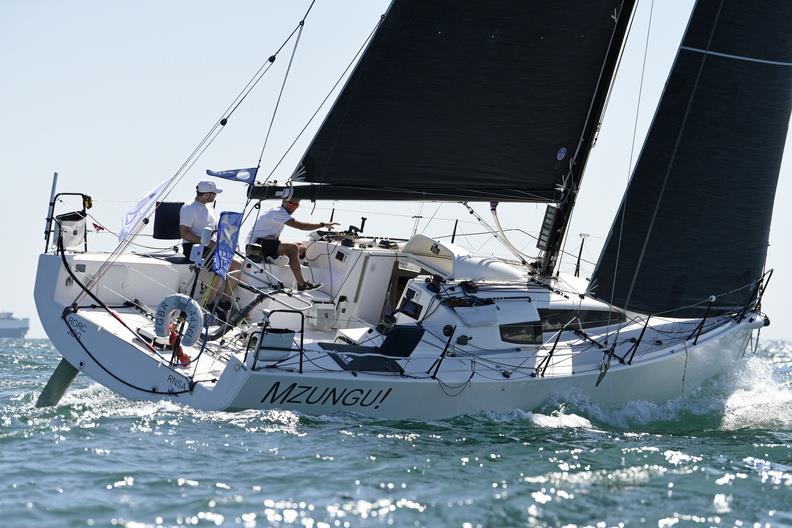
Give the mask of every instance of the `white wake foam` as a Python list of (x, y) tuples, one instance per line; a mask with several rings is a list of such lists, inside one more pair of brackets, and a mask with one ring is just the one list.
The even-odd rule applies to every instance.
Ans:
[(546, 414), (535, 412), (524, 411), (519, 409), (514, 409), (508, 412), (488, 412), (484, 415), (490, 420), (503, 423), (527, 421), (539, 427), (546, 428), (577, 428), (595, 430), (590, 420), (580, 415), (572, 413), (568, 413), (562, 404), (559, 409), (553, 410)]
[(792, 425), (792, 372), (788, 365), (792, 362), (792, 347), (787, 345), (780, 347), (771, 342), (755, 355), (748, 355), (739, 370), (724, 375), (709, 382), (699, 389), (685, 394), (678, 399), (662, 402), (635, 401), (617, 409), (608, 408), (592, 403), (580, 394), (573, 394), (566, 398), (566, 402), (575, 412), (579, 412), (596, 422), (602, 422), (611, 426), (622, 428), (661, 423), (682, 423), (694, 427), (734, 430), (743, 428), (762, 429), (789, 429)]

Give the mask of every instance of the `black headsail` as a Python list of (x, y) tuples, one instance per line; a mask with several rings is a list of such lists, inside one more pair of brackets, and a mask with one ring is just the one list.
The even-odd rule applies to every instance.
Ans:
[(739, 2), (728, 0), (699, 0), (696, 5), (635, 170), (591, 280), (590, 293), (607, 302), (636, 312), (683, 317), (702, 316), (711, 295), (717, 296), (710, 313), (724, 313), (741, 307), (751, 300), (754, 284), (763, 272), (775, 191), (792, 107), (792, 1)]
[[(547, 2), (504, 0), (394, 0), (388, 13), (295, 172), (292, 180), (315, 184), (294, 187), (295, 197), (315, 199), (353, 199), (553, 202), (563, 197), (560, 188), (583, 133), (617, 24), (616, 19), (623, 3), (632, 6), (634, 0), (567, 0)], [(279, 188), (252, 187), (251, 198), (275, 197)]]

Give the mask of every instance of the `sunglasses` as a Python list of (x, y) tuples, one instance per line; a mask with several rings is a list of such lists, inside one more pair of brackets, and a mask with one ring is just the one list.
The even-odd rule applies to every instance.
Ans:
[(296, 207), (299, 207), (300, 203), (299, 202), (287, 201), (286, 203), (289, 205)]

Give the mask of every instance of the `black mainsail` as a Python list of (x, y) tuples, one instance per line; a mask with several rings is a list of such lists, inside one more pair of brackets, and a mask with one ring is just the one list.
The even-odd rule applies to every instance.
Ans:
[(775, 192), (792, 106), (792, 1), (739, 2), (723, 0), (699, 0), (696, 5), (641, 154), (592, 278), (589, 293), (614, 305), (637, 312), (682, 317), (700, 316), (707, 308), (709, 296), (717, 296), (709, 313), (723, 313), (740, 308), (751, 300), (755, 283), (763, 273)]
[[(615, 56), (621, 48), (624, 28), (617, 39), (617, 21), (630, 16), (634, 0), (603, 0), (538, 2), (505, 0), (446, 0), (440, 1), (394, 0), (385, 18), (307, 151), (292, 179), (315, 185), (294, 185), (294, 197), (324, 199), (556, 202), (563, 198), (562, 187), (580, 150), (579, 143), (591, 119), (599, 119), (602, 101), (596, 109), (594, 94), (611, 80), (613, 71), (603, 69), (609, 55)], [(261, 186), (250, 188), (251, 199), (276, 197), (283, 188)]]

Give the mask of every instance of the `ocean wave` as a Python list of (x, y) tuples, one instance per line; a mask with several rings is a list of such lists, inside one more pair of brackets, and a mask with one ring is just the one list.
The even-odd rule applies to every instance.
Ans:
[(506, 412), (499, 412), (489, 411), (482, 414), (490, 421), (504, 423), (529, 422), (534, 425), (541, 428), (556, 429), (562, 428), (596, 430), (590, 420), (580, 415), (572, 413), (568, 413), (564, 405), (556, 409), (552, 410), (545, 414), (538, 412), (533, 412), (516, 409)]
[(594, 423), (621, 429), (645, 426), (668, 426), (680, 430), (694, 430), (711, 429), (729, 431), (747, 428), (756, 429), (788, 429), (792, 426), (792, 372), (788, 367), (792, 362), (792, 345), (785, 342), (771, 342), (767, 345), (760, 347), (756, 354), (749, 352), (741, 368), (724, 374), (708, 382), (698, 389), (686, 393), (678, 398), (663, 402), (637, 400), (619, 408), (610, 408), (591, 402), (581, 393), (572, 393), (556, 405), (566, 405), (568, 409), (591, 419)]
[[(788, 429), (792, 427), (792, 343), (780, 341), (761, 342), (756, 352), (749, 351), (741, 367), (673, 400), (662, 402), (634, 401), (619, 408), (612, 408), (591, 402), (580, 392), (567, 393), (563, 399), (549, 402), (540, 409), (532, 412), (516, 409), (504, 412), (486, 412), (473, 419), (501, 423), (509, 422), (516, 423), (525, 422), (542, 429), (640, 429), (673, 428), (680, 431), (695, 430)], [(146, 402), (128, 400), (95, 383), (86, 380), (67, 392), (60, 405), (53, 410), (41, 410), (33, 408), (38, 391), (26, 391), (23, 397), (16, 393), (14, 404), (18, 411), (20, 405), (36, 416), (88, 422), (103, 418), (121, 417), (142, 418), (173, 415), (177, 419), (224, 424), (247, 431), (278, 432), (301, 435), (308, 429), (334, 423), (341, 425), (353, 422), (420, 430), (421, 426), (410, 421), (390, 421), (353, 415), (307, 416), (288, 411), (259, 411), (223, 412), (195, 410), (170, 401)], [(49, 347), (36, 341), (32, 346), (38, 354), (46, 355)], [(466, 419), (442, 420), (433, 425), (440, 428)], [(26, 355), (32, 351), (28, 348), (22, 353)]]

